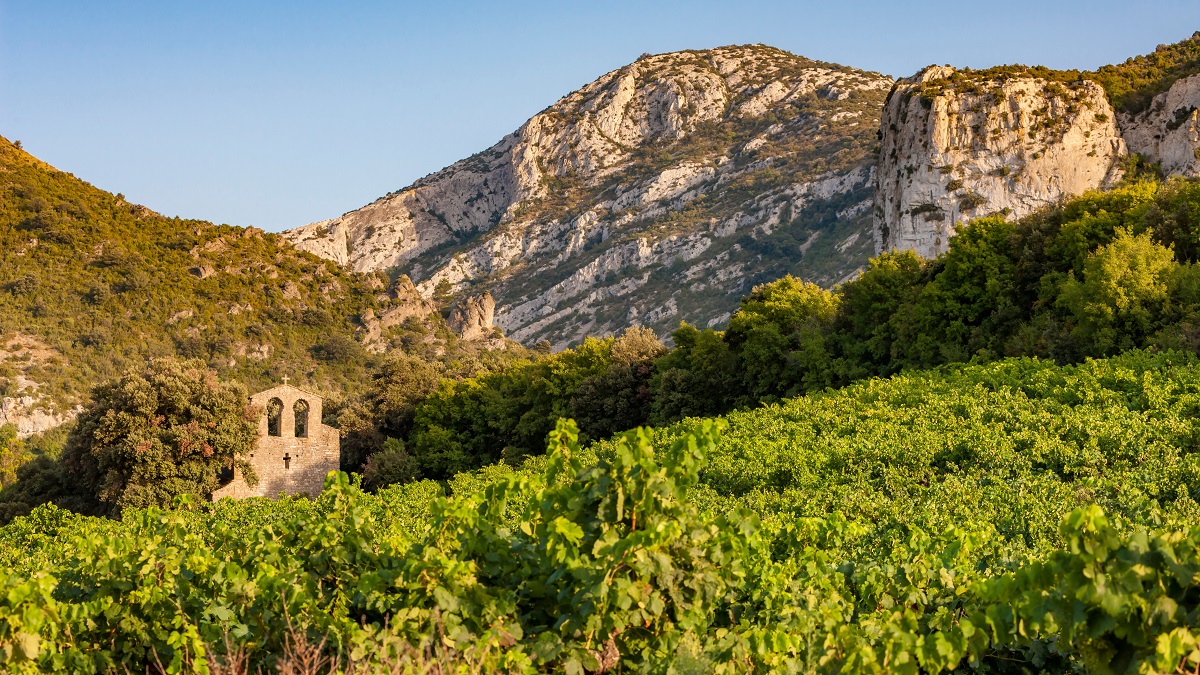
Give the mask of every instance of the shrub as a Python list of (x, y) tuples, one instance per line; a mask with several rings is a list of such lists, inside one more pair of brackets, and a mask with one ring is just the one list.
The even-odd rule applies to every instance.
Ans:
[(419, 477), (419, 468), (415, 460), (405, 449), (403, 441), (389, 437), (383, 444), (382, 449), (369, 457), (363, 469), (363, 485), (365, 489), (375, 491), (392, 484), (411, 482)]
[(154, 360), (142, 370), (131, 370), (118, 380), (101, 385), (92, 392), (92, 401), (79, 417), (63, 452), (63, 464), (84, 493), (96, 500), (106, 511), (114, 514), (125, 507), (168, 506), (177, 495), (186, 494), (205, 499), (218, 485), (218, 473), (237, 464), (249, 481), (256, 480), (252, 469), (244, 460), (258, 437), (257, 413), (246, 403), (248, 396), (244, 385), (218, 381), (216, 374), (197, 361), (182, 361), (166, 358)]
[(962, 196), (959, 201), (959, 208), (963, 211), (971, 211), (987, 203), (987, 199), (974, 192), (970, 192)]

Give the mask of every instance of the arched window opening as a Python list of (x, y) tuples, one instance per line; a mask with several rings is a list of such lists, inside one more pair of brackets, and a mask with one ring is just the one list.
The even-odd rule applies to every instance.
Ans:
[(283, 405), (281, 400), (277, 398), (272, 398), (267, 404), (268, 436), (281, 436), (281, 428)]
[(295, 437), (304, 438), (308, 438), (308, 427), (309, 405), (305, 400), (301, 399), (296, 401), (293, 407), (295, 426)]

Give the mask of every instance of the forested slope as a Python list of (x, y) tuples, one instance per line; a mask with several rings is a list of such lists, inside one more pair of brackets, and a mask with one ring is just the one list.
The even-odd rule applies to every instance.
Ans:
[[(24, 434), (47, 430), (69, 418), (96, 384), (119, 377), (128, 367), (141, 367), (148, 358), (171, 355), (202, 359), (224, 376), (235, 378), (253, 388), (275, 383), (284, 375), (337, 399), (361, 390), (371, 369), (380, 363), (379, 352), (395, 349), (432, 361), (447, 353), (465, 356), (480, 349), (464, 349), (404, 280), (352, 273), (295, 248), (274, 234), (198, 221), (164, 217), (49, 166), (0, 137), (0, 402), (0, 425), (11, 422)], [(365, 339), (362, 316), (401, 311), (409, 304), (418, 306), (411, 321)]]

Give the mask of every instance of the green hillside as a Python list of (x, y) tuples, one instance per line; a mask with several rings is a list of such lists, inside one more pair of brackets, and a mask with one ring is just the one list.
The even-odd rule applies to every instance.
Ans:
[(38, 345), (40, 355), (24, 361), (3, 358), (3, 385), (7, 393), (15, 393), (17, 373), (38, 384), (37, 393), (61, 411), (77, 404), (90, 385), (116, 376), (150, 356), (179, 354), (203, 358), (224, 374), (261, 386), (286, 374), (327, 391), (351, 389), (362, 377), (366, 359), (347, 358), (356, 326), (355, 319), (366, 308), (378, 308), (379, 279), (354, 276), (288, 246), (275, 236), (258, 231), (161, 216), (46, 165), (0, 138), (0, 330), (0, 335)]
[[(6, 397), (32, 395), (48, 411), (63, 413), (82, 403), (90, 388), (156, 356), (174, 355), (202, 359), (223, 376), (242, 381), (252, 389), (276, 383), (284, 376), (339, 400), (360, 390), (382, 357), (365, 349), (358, 339), (361, 315), (369, 309), (378, 315), (413, 299), (384, 275), (358, 275), (296, 249), (272, 233), (162, 216), (49, 166), (0, 137), (0, 394)], [(378, 345), (430, 359), (475, 355), (480, 349), (458, 343), (437, 315), (391, 328)]]

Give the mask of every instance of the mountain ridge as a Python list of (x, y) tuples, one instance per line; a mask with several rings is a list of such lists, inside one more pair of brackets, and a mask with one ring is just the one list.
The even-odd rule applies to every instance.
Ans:
[[(878, 74), (807, 59), (761, 44), (648, 55), (559, 99), (495, 145), (345, 215), (283, 233), (299, 247), (359, 270), (395, 269), (411, 275), (427, 298), (443, 282), (459, 294), (490, 291), (497, 301), (497, 323), (522, 343), (546, 339), (561, 347), (594, 333), (611, 333), (642, 322), (665, 334), (681, 319), (708, 325), (722, 322), (748, 287), (794, 270), (833, 284), (863, 265), (870, 250), (865, 219), (844, 224), (821, 256), (798, 262), (831, 223), (812, 217), (796, 222), (800, 210), (851, 192), (856, 197), (833, 211), (856, 207), (865, 214), (874, 116), (892, 79)], [(723, 287), (717, 300), (689, 287), (695, 278), (715, 276)], [(592, 317), (611, 310), (611, 298), (629, 306), (625, 315)], [(832, 183), (845, 188), (836, 194), (825, 194)]]

